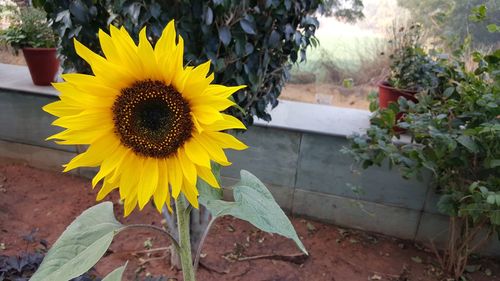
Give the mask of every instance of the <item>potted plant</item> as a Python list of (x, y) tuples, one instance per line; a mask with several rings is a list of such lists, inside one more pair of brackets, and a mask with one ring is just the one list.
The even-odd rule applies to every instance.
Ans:
[(11, 23), (9, 27), (1, 33), (0, 39), (12, 47), (17, 56), (20, 49), (22, 50), (24, 56), (30, 72), (32, 80), (35, 85), (50, 85), (54, 80), (56, 74), (59, 68), (59, 62), (57, 58), (56, 45), (56, 39), (50, 26), (51, 22), (47, 20), (45, 11), (32, 7), (24, 7), (15, 11), (11, 19)]
[(392, 33), (392, 38), (389, 43), (391, 54), (389, 55), (390, 63), (390, 73), (386, 80), (378, 82), (379, 92), (379, 104), (381, 108), (387, 108), (390, 103), (396, 103), (400, 96), (415, 102), (415, 94), (422, 91), (437, 87), (438, 80), (436, 74), (437, 62), (422, 48), (422, 28), (420, 24), (416, 23), (406, 27), (402, 27), (398, 29), (394, 27)]

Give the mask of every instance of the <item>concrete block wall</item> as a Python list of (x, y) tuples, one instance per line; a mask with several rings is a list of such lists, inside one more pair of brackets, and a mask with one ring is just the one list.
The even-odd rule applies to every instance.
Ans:
[[(291, 214), (308, 217), (346, 227), (381, 233), (401, 238), (426, 242), (432, 239), (438, 244), (446, 242), (447, 218), (439, 213), (436, 208), (438, 197), (431, 188), (429, 175), (424, 176), (422, 180), (403, 180), (396, 170), (391, 170), (387, 167), (376, 167), (357, 172), (352, 159), (339, 151), (347, 144), (346, 135), (361, 131), (368, 126), (369, 112), (284, 101), (273, 112), (273, 122), (265, 123), (259, 121), (245, 133), (237, 137), (251, 147), (244, 151), (228, 151), (228, 158), (233, 164), (222, 169), (223, 185), (231, 185), (238, 181), (240, 169), (245, 169), (254, 174), (265, 183), (279, 204)], [(42, 106), (55, 100), (57, 94), (52, 88), (32, 86), (27, 82), (20, 87), (1, 81), (4, 77), (0, 74), (0, 156), (22, 160), (35, 167), (60, 170), (61, 165), (66, 163), (77, 154), (78, 146), (60, 146), (43, 139), (59, 130), (49, 124), (55, 119), (41, 110)], [(496, 255), (500, 254), (500, 242), (496, 239), (484, 248), (484, 252)], [(73, 172), (90, 178), (96, 173), (96, 169), (79, 169)], [(9, 73), (23, 73), (18, 69)], [(0, 73), (5, 66), (0, 64)], [(352, 190), (354, 185), (360, 190)]]

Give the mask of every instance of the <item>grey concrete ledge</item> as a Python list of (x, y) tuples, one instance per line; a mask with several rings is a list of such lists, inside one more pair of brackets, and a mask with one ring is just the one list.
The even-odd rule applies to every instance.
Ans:
[(22, 66), (6, 64), (0, 64), (0, 89), (10, 90), (22, 93), (28, 93), (41, 95), (58, 96), (58, 92), (51, 86), (38, 86), (34, 85), (31, 79), (28, 68), (26, 66)]
[(339, 136), (348, 136), (354, 133), (363, 133), (369, 126), (369, 120), (371, 112), (364, 110), (336, 107), (327, 105), (311, 104), (299, 102), (280, 100), (279, 106), (271, 110), (272, 121), (268, 122), (259, 119), (255, 121), (256, 125), (300, 131)]

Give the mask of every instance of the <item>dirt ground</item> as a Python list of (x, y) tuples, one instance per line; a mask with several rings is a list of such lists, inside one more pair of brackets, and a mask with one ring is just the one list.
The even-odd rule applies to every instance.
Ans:
[[(309, 258), (298, 264), (281, 260), (263, 259), (240, 261), (236, 259), (272, 254), (285, 255), (300, 254), (292, 241), (278, 236), (262, 233), (248, 223), (229, 217), (219, 220), (212, 230), (202, 253), (203, 266), (198, 270), (198, 280), (243, 281), (288, 281), (311, 280), (325, 281), (404, 280), (422, 281), (441, 280), (436, 276), (439, 272), (432, 254), (423, 248), (410, 242), (374, 234), (345, 229), (301, 218), (291, 218), (293, 223), (310, 254)], [(0, 241), (2, 248), (0, 255), (13, 255), (36, 249), (40, 244), (27, 242), (21, 237), (35, 230), (35, 236), (39, 239), (46, 239), (51, 245), (71, 221), (85, 209), (95, 204), (96, 191), (91, 189), (90, 180), (58, 172), (39, 170), (18, 162), (0, 158)], [(97, 273), (102, 276), (129, 260), (126, 280), (135, 280), (135, 276), (162, 275), (181, 280), (181, 273), (172, 269), (168, 260), (161, 257), (165, 252), (157, 252), (149, 256), (138, 254), (148, 245), (155, 248), (169, 245), (166, 239), (146, 230), (132, 230), (116, 237), (108, 253), (96, 266)], [(115, 202), (115, 212), (118, 219), (124, 223), (148, 223), (161, 226), (161, 217), (152, 206), (146, 206), (142, 212), (135, 212), (127, 218), (123, 218), (122, 207), (118, 203), (116, 191), (108, 200)], [(473, 281), (500, 280), (500, 263), (486, 259), (479, 261), (481, 269), (471, 275)], [(486, 276), (484, 272), (492, 270), (493, 276)]]
[(374, 87), (366, 85), (355, 87), (349, 89), (329, 83), (317, 83), (297, 84), (287, 83), (280, 96), (280, 99), (304, 102), (309, 103), (329, 105), (335, 106), (368, 110), (369, 106), (368, 96), (371, 90), (377, 90)]

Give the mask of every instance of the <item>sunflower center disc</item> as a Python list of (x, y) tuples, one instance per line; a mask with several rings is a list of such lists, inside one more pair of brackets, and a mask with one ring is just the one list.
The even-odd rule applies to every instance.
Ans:
[(180, 147), (190, 138), (193, 127), (189, 106), (180, 93), (175, 90), (172, 86), (168, 86), (159, 81), (146, 80), (137, 82), (128, 88), (122, 89), (112, 108), (115, 127), (115, 132), (120, 138), (123, 145), (130, 148), (137, 154), (148, 157), (164, 158), (175, 152)]

